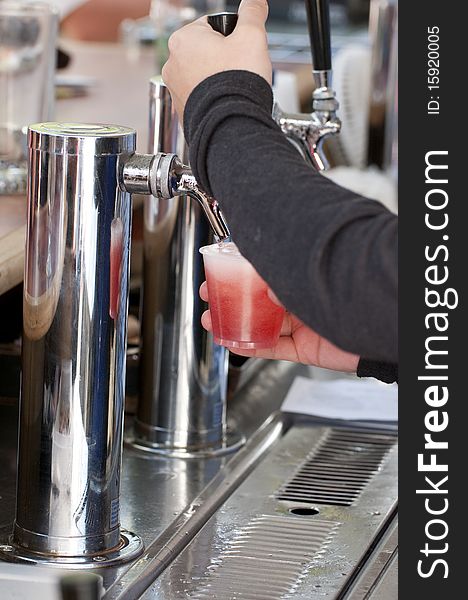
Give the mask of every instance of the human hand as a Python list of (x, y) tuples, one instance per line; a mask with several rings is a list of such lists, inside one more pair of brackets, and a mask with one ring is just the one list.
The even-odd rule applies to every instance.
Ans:
[(193, 89), (206, 78), (220, 72), (230, 70), (246, 70), (258, 74), (271, 84), (272, 78), (272, 68), (269, 56), (265, 24), (268, 14), (267, 0), (243, 0), (238, 11), (238, 23), (233, 33), (226, 37), (212, 29), (205, 16), (175, 32), (169, 39), (169, 58), (162, 70), (162, 77), (170, 92), (181, 122), (186, 102)]
[[(241, 356), (283, 360), (291, 361), (344, 372), (356, 372), (359, 360), (359, 356), (343, 351), (302, 323), (297, 317), (286, 311), (279, 340), (276, 346), (270, 349), (238, 349), (229, 348), (231, 352)], [(210, 332), (212, 328), (210, 311), (206, 310), (202, 316), (202, 326)], [(208, 301), (208, 289), (205, 281), (200, 288), (200, 296), (204, 301)], [(271, 300), (278, 302), (272, 293), (271, 293)]]

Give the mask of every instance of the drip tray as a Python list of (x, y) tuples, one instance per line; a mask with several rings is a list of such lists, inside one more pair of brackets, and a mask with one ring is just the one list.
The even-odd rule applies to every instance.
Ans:
[[(275, 413), (249, 441), (244, 449), (235, 455), (172, 526), (148, 548), (146, 552), (106, 594), (105, 599), (117, 598), (221, 600), (278, 600), (286, 598), (309, 600), (316, 598), (370, 598), (368, 585), (357, 585), (361, 573), (370, 574), (366, 567), (396, 522), (397, 488), (397, 439), (395, 430), (361, 425), (346, 427), (334, 423), (318, 422), (302, 416)], [(396, 540), (386, 555), (396, 557)], [(365, 587), (366, 593), (357, 592)]]

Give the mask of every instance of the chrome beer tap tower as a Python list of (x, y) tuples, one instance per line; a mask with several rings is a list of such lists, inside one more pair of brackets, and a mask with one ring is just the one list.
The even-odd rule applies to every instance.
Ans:
[[(199, 322), (204, 307), (197, 293), (204, 276), (199, 247), (215, 240), (227, 240), (230, 234), (217, 202), (200, 189), (184, 159), (187, 153), (167, 88), (156, 78), (150, 88), (151, 145), (149, 154), (135, 154), (136, 135), (133, 129), (110, 125), (43, 123), (29, 127), (28, 222), (23, 307), (24, 319), (16, 513), (14, 528), (9, 545), (2, 545), (0, 555), (4, 560), (93, 568), (135, 559), (144, 549), (138, 536), (121, 528), (119, 512), (120, 474), (122, 456), (131, 218), (131, 193), (148, 194), (145, 212), (144, 288), (142, 299), (141, 394), (132, 445), (150, 451), (187, 457), (214, 455), (234, 449), (242, 443), (241, 435), (230, 438), (226, 430), (227, 350), (217, 346)], [(338, 106), (331, 85), (328, 4), (325, 0), (307, 1), (317, 87), (311, 115), (285, 115), (275, 106), (274, 118), (309, 163), (321, 171), (327, 165), (321, 148), (324, 138), (339, 131)], [(234, 29), (237, 15), (221, 14), (210, 17), (211, 26), (227, 36)]]
[[(226, 431), (226, 405), (228, 366), (228, 350), (214, 343), (211, 333), (206, 332), (201, 325), (201, 317), (206, 307), (199, 297), (199, 288), (205, 278), (202, 258), (198, 251), (200, 247), (229, 237), (229, 232), (215, 200), (206, 198), (205, 202), (192, 203), (190, 199), (196, 189), (196, 198), (200, 200), (200, 191), (190, 171), (180, 163), (175, 154), (167, 154), (163, 164), (172, 163), (173, 174), (179, 178), (179, 196), (169, 199), (152, 196), (146, 198), (144, 224), (143, 284), (141, 310), (140, 394), (133, 434), (127, 441), (134, 447), (149, 452), (186, 457), (214, 456), (235, 450), (244, 442), (242, 436), (234, 431)], [(170, 94), (160, 77), (150, 81), (150, 152), (175, 152), (185, 160), (188, 152)], [(228, 36), (235, 26), (229, 14), (209, 15), (209, 24), (220, 33)], [(208, 216), (209, 228), (203, 214)]]
[[(226, 406), (228, 354), (226, 349), (214, 344), (212, 335), (204, 330), (201, 324), (201, 316), (206, 307), (199, 297), (199, 288), (204, 279), (203, 262), (198, 251), (201, 246), (229, 238), (229, 232), (215, 201), (204, 196), (198, 188), (193, 176), (174, 154), (162, 155), (161, 165), (167, 165), (172, 173), (169, 180), (179, 179), (177, 196), (172, 198), (149, 196), (145, 199), (144, 224), (143, 283), (141, 309), (140, 394), (133, 434), (127, 441), (134, 447), (145, 451), (186, 457), (218, 454), (237, 448), (243, 439), (226, 431)], [(150, 83), (150, 152), (173, 151), (185, 158), (187, 151), (170, 95), (161, 78), (154, 78)], [(205, 203), (190, 201), (195, 189), (197, 200), (202, 195)]]

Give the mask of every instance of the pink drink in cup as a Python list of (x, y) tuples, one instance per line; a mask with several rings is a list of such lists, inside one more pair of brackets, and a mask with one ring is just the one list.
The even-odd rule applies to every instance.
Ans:
[(215, 244), (199, 249), (203, 256), (208, 289), (209, 305), (215, 342), (228, 347), (245, 349), (274, 347), (278, 341), (284, 316), (284, 308), (279, 306), (270, 299), (266, 282), (260, 277), (253, 267), (240, 253), (234, 243), (228, 243), (220, 245)]

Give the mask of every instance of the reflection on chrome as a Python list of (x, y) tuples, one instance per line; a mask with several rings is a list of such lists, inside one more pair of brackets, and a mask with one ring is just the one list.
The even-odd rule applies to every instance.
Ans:
[(113, 560), (133, 557), (142, 549), (141, 544), (121, 535), (119, 512), (119, 490), (124, 404), (125, 362), (131, 211), (130, 194), (118, 187), (118, 159), (135, 151), (135, 132), (128, 128), (61, 124), (43, 124), (29, 127), (29, 154), (28, 229), (25, 273), (23, 359), (19, 445), (17, 510), (11, 546), (24, 558), (87, 563), (98, 555), (109, 555)]

